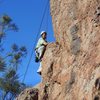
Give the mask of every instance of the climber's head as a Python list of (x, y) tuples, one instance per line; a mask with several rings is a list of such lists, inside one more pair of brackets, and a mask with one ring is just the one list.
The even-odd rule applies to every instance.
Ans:
[(46, 39), (47, 33), (44, 31), (41, 32), (41, 37), (44, 39)]

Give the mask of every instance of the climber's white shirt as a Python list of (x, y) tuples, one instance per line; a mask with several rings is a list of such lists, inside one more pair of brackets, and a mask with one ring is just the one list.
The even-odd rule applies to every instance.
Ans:
[(46, 40), (45, 40), (41, 37), (38, 41), (36, 48), (38, 48), (44, 44), (46, 44)]

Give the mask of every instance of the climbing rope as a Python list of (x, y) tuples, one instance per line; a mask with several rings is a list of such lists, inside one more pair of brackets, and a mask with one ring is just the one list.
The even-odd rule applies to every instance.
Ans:
[(28, 62), (24, 76), (23, 81), (22, 79), (22, 83), (24, 83), (26, 76), (26, 75), (28, 71), (29, 66), (33, 55), (35, 48), (38, 38), (42, 25), (44, 17), (45, 17), (45, 15), (49, 2), (49, 0), (47, 0), (47, 1), (43, 14), (40, 25), (39, 29), (36, 36), (36, 40), (35, 40), (31, 54)]
[(47, 16), (46, 23), (46, 28), (45, 28), (47, 33), (48, 33), (47, 30), (48, 32), (48, 27), (49, 19), (48, 21), (49, 17), (49, 10), (50, 6), (48, 6), (47, 13), (46, 18)]

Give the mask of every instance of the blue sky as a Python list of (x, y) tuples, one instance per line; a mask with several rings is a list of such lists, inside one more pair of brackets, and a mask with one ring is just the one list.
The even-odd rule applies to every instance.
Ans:
[[(17, 25), (19, 28), (19, 32), (7, 32), (6, 37), (4, 44), (4, 46), (6, 49), (6, 51), (9, 51), (11, 44), (15, 43), (21, 46), (25, 45), (28, 51), (28, 55), (27, 58), (24, 59), (22, 64), (19, 68), (19, 70), (18, 72), (21, 77), (20, 78), (21, 82), (23, 79), (23, 74), (25, 73), (26, 67), (30, 57), (34, 44), (34, 43), (36, 39), (36, 34), (38, 33), (41, 21), (41, 19), (43, 15), (44, 9), (47, 3), (47, 0), (1, 0), (4, 1), (0, 3), (0, 15), (4, 14), (8, 14), (13, 20)], [(25, 79), (25, 83), (30, 86), (34, 86), (35, 85), (41, 81), (41, 77), (36, 73), (37, 69), (38, 69), (39, 63), (38, 64), (34, 62), (34, 54), (33, 56), (30, 65), (28, 69), (28, 71)], [(47, 9), (43, 22), (41, 29), (41, 31), (44, 30), (46, 30), (48, 34), (47, 38), (48, 42), (52, 42), (55, 41), (54, 36), (52, 25), (51, 17), (50, 15), (50, 11)], [(47, 23), (48, 21), (48, 25)]]

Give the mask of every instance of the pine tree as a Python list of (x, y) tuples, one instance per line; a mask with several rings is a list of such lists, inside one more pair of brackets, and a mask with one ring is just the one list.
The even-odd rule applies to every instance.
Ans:
[(5, 34), (6, 36), (7, 31), (11, 30), (14, 31), (18, 31), (18, 30), (17, 26), (13, 23), (11, 18), (7, 15), (3, 15), (0, 19), (0, 74), (1, 72), (0, 79), (0, 98), (1, 96), (0, 100), (14, 100), (15, 97), (26, 87), (25, 84), (21, 83), (19, 80), (19, 75), (17, 73), (19, 66), (21, 63), (24, 57), (26, 57), (27, 53), (27, 48), (26, 50), (25, 46), (19, 47), (15, 44), (12, 45), (11, 50), (10, 52), (6, 53), (6, 54), (5, 58), (4, 55), (1, 54), (5, 53), (2, 51), (4, 50), (2, 46), (3, 46), (3, 41), (5, 38)]

